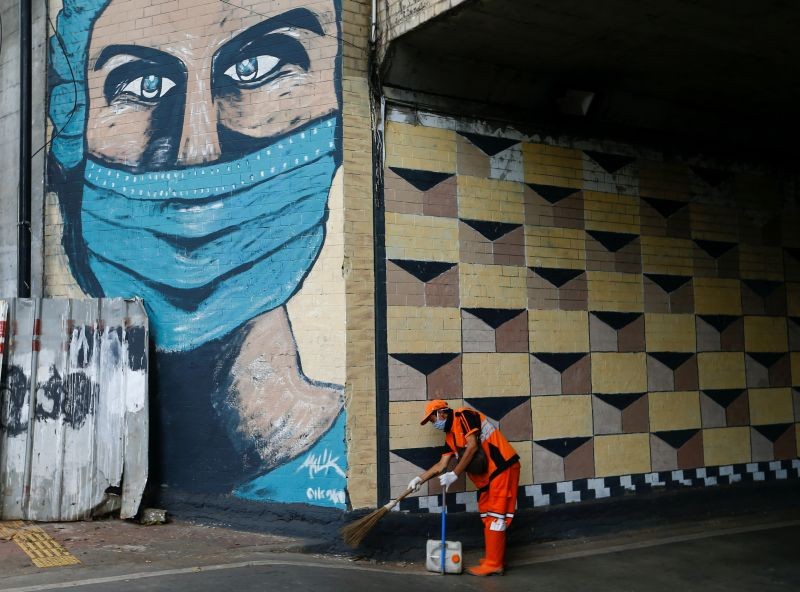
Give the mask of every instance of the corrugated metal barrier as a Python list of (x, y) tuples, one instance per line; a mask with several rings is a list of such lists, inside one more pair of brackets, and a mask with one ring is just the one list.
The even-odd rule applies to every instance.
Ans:
[(46, 521), (86, 519), (108, 507), (114, 496), (121, 496), (120, 516), (126, 518), (137, 514), (147, 477), (148, 443), (148, 321), (142, 300), (106, 299), (0, 299), (0, 520), (20, 519)]

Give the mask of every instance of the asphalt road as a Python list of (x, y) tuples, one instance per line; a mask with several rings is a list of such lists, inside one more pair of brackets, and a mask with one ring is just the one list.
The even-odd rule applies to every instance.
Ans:
[(97, 579), (74, 580), (70, 582), (23, 585), (17, 580), (13, 588), (5, 587), (0, 577), (0, 590), (7, 592), (38, 592), (48, 590), (71, 590), (83, 592), (151, 592), (166, 591), (207, 592), (232, 591), (236, 592), (369, 591), (394, 592), (499, 591), (596, 592), (613, 591), (682, 592), (793, 591), (800, 590), (800, 555), (797, 551), (800, 534), (800, 523), (793, 521), (779, 527), (749, 527), (743, 532), (735, 530), (695, 533), (690, 536), (677, 536), (581, 549), (575, 545), (550, 553), (535, 546), (514, 557), (511, 569), (502, 577), (477, 578), (467, 575), (439, 575), (423, 571), (419, 565), (365, 565), (346, 559), (277, 554), (270, 558), (237, 564), (221, 564), (156, 571), (143, 574), (118, 574)]

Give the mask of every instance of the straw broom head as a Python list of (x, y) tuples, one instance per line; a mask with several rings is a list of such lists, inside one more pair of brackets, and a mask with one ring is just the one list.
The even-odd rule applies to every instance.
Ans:
[(342, 528), (340, 532), (345, 543), (352, 548), (357, 547), (378, 522), (398, 503), (413, 491), (409, 488), (397, 498), (367, 515)]

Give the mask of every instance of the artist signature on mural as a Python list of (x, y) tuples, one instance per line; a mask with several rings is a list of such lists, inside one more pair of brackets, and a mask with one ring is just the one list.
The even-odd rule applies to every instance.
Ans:
[(338, 474), (344, 478), (346, 474), (338, 464), (339, 456), (334, 457), (332, 453), (326, 448), (321, 455), (311, 454), (308, 455), (302, 465), (298, 467), (297, 472), (307, 468), (310, 479), (314, 479), (319, 473), (324, 472), (326, 477), (329, 470), (333, 469)]

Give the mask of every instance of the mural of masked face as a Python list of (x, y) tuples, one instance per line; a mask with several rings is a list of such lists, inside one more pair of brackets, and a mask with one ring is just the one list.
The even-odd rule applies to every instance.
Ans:
[[(343, 431), (339, 389), (310, 384), (297, 366), (297, 354), (282, 306), (296, 293), (317, 259), (324, 242), (328, 195), (341, 158), (338, 7), (334, 0), (209, 1), (189, 8), (177, 0), (65, 0), (57, 25), (65, 46), (51, 39), (51, 69), (58, 80), (51, 94), (50, 115), (55, 128), (62, 130), (53, 143), (50, 156), (69, 181), (57, 187), (65, 219), (65, 249), (73, 276), (89, 296), (143, 296), (159, 354), (190, 354), (217, 342), (243, 348), (229, 377), (206, 385), (215, 411), (240, 456), (258, 457), (262, 467), (295, 470), (285, 464), (294, 458), (314, 476), (318, 459), (334, 472), (338, 484), (315, 488), (335, 492), (333, 505), (343, 506), (343, 469)], [(239, 365), (267, 375), (286, 374), (282, 392), (267, 391), (264, 382), (243, 378)], [(246, 328), (270, 311), (282, 311), (259, 330)], [(181, 385), (158, 385), (178, 401)], [(258, 482), (259, 491), (268, 491), (270, 483)], [(316, 450), (313, 443), (324, 441), (325, 449)]]

